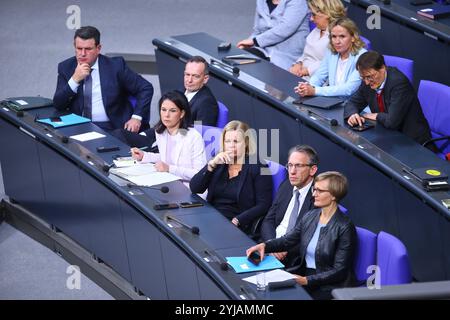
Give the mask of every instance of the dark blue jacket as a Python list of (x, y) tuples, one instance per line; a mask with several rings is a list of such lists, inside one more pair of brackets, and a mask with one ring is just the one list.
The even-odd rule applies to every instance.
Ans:
[[(151, 84), (142, 77), (127, 67), (126, 63), (122, 57), (107, 57), (99, 54), (98, 59), (102, 97), (106, 113), (115, 128), (123, 128), (124, 124), (135, 114), (142, 117), (142, 124), (148, 123), (150, 115), (150, 106), (153, 93), (153, 88)], [(73, 113), (81, 115), (83, 110), (83, 82), (78, 88), (78, 92), (74, 93), (68, 84), (69, 79), (71, 78), (77, 65), (76, 57), (72, 57), (58, 64), (58, 75), (57, 86), (53, 100), (55, 108), (62, 110), (68, 110)], [(129, 95), (136, 97), (136, 105), (134, 109), (128, 99)]]

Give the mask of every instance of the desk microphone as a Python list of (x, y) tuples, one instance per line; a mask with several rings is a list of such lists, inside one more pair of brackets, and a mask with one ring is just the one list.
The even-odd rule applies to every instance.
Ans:
[(237, 67), (229, 65), (218, 60), (212, 59), (211, 60), (211, 64), (213, 65), (217, 65), (222, 68), (228, 71), (233, 73), (235, 75), (239, 75), (240, 71), (241, 70)]
[(69, 138), (68, 137), (64, 135), (64, 136), (61, 137), (61, 141), (64, 143), (68, 143), (69, 142)]
[(200, 231), (200, 229), (196, 226), (192, 226), (192, 227), (188, 225), (176, 218), (172, 216), (168, 215), (167, 214), (167, 219), (172, 220), (176, 222), (182, 226), (188, 229), (194, 234), (198, 235)]
[(337, 126), (339, 124), (337, 120), (333, 118), (333, 119), (328, 118), (322, 115), (316, 113), (310, 110), (308, 110), (308, 115), (312, 115), (311, 114), (319, 117), (323, 119), (328, 121), (331, 126)]
[(133, 183), (129, 182), (128, 184), (127, 182), (127, 187), (131, 188), (136, 187), (144, 187), (148, 189), (151, 189), (158, 190), (163, 193), (168, 193), (170, 189), (166, 186), (159, 187), (141, 186), (139, 186)]

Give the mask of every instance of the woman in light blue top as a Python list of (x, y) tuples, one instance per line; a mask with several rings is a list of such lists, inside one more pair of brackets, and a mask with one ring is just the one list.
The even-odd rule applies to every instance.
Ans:
[(247, 49), (254, 48), (258, 49), (276, 65), (284, 69), (288, 70), (298, 57), (302, 55), (309, 29), (308, 18), (308, 9), (305, 0), (256, 0), (256, 11), (253, 32), (250, 37), (239, 42), (236, 46), (242, 49)]
[(295, 92), (301, 96), (340, 96), (344, 98), (349, 98), (358, 88), (361, 82), (358, 71), (356, 69), (356, 63), (360, 55), (367, 51), (364, 47), (364, 43), (360, 38), (358, 29), (356, 25), (351, 19), (345, 17), (336, 20), (330, 24), (330, 48), (327, 52), (319, 68), (310, 79), (309, 83), (304, 82), (300, 82), (298, 86), (294, 88)]

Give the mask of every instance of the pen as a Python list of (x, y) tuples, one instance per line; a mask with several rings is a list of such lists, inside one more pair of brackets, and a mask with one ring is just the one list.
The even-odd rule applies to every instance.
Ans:
[[(143, 151), (149, 148), (147, 147), (149, 146), (145, 146), (143, 147), (137, 148)], [(131, 151), (127, 152), (130, 154), (131, 154)]]

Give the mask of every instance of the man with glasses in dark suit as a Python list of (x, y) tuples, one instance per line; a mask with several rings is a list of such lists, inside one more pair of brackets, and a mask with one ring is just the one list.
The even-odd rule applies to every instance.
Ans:
[[(288, 178), (280, 186), (272, 205), (262, 223), (261, 228), (261, 237), (263, 241), (281, 237), (294, 228), (298, 221), (300, 221), (304, 214), (314, 208), (314, 203), (311, 189), (313, 181), (318, 169), (319, 158), (316, 152), (312, 147), (305, 145), (297, 145), (290, 149), (286, 168), (288, 172)], [(296, 247), (286, 252), (277, 252), (272, 254), (287, 267), (291, 267), (295, 265), (298, 258), (298, 248)]]

